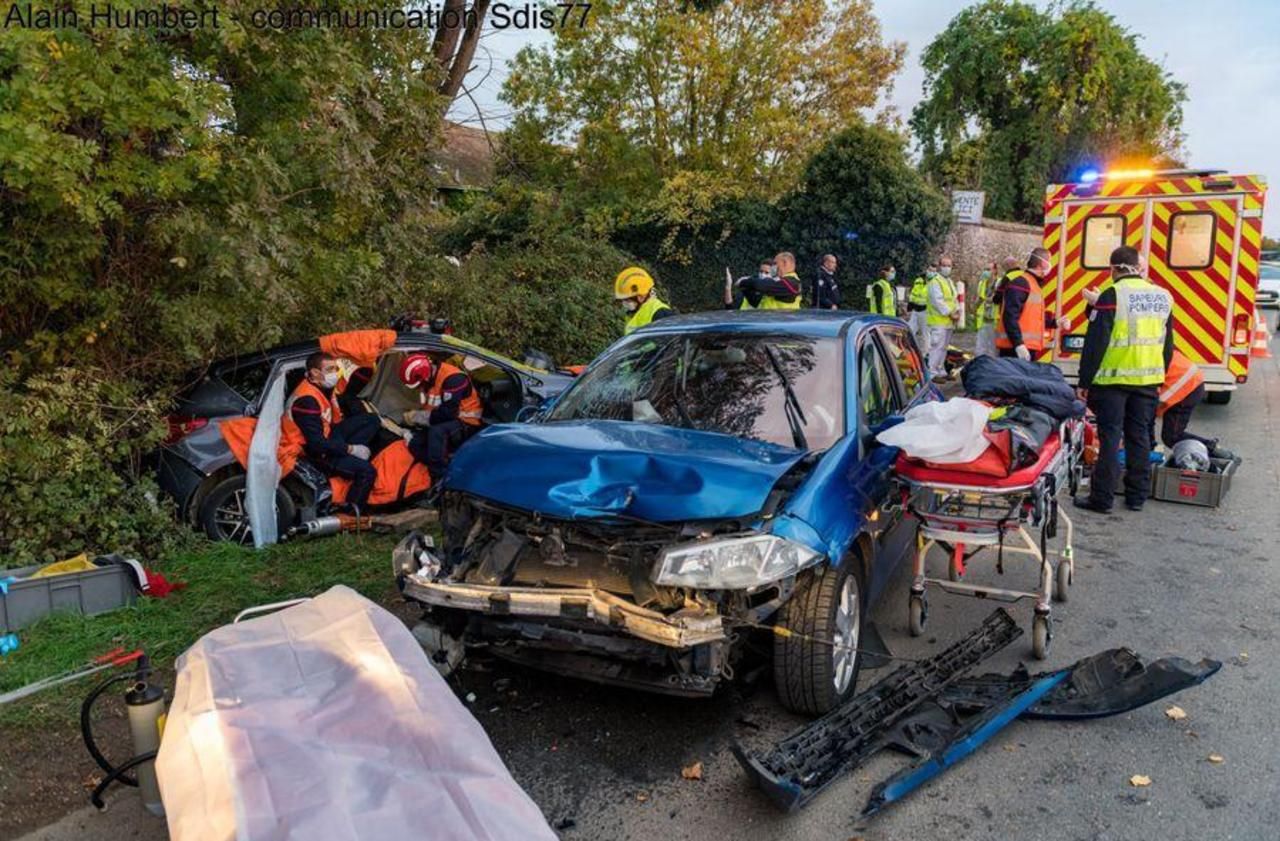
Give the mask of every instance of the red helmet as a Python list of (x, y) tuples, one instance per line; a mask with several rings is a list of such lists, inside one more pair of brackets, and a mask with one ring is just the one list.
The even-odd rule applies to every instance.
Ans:
[(399, 377), (406, 386), (416, 387), (430, 380), (434, 369), (433, 361), (424, 353), (415, 353), (405, 357), (399, 368)]

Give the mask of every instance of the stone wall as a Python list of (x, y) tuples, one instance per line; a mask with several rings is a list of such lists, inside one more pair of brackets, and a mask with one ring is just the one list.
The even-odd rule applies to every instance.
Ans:
[(984, 219), (981, 225), (954, 224), (947, 236), (942, 253), (949, 254), (953, 261), (953, 277), (964, 282), (972, 290), (982, 269), (994, 261), (999, 262), (1006, 256), (1016, 257), (1023, 266), (1031, 249), (1042, 244), (1042, 229), (1038, 227), (1003, 221)]

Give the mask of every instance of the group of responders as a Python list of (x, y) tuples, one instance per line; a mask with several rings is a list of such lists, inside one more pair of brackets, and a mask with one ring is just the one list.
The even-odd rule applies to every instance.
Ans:
[[(146, 8), (114, 5), (109, 3), (91, 3), (87, 11), (60, 4), (52, 7), (34, 3), (10, 3), (4, 13), (4, 27), (46, 30), (89, 28), (181, 30), (220, 28), (228, 17), (242, 25), (257, 29), (283, 30), (317, 28), (324, 29), (421, 29), (426, 30), (468, 28), (477, 24), (474, 9), (446, 8), (443, 3), (429, 3), (413, 8), (339, 8), (337, 4), (320, 7), (266, 8), (227, 14), (214, 3), (203, 9), (185, 8), (161, 3)], [(490, 7), (484, 26), (493, 29), (549, 30), (572, 26), (586, 26), (591, 9), (590, 2), (562, 2), (546, 6), (533, 2), (517, 4), (498, 2)]]

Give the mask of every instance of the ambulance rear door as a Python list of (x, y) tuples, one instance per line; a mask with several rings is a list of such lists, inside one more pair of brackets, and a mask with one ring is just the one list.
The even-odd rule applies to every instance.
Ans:
[[(1204, 371), (1207, 389), (1233, 390), (1237, 379), (1229, 366), (1235, 316), (1236, 283), (1240, 236), (1239, 224), (1243, 198), (1241, 194), (1153, 197), (1146, 254), (1149, 279), (1171, 292), (1174, 300), (1175, 347)], [(1243, 329), (1238, 338), (1245, 340), (1242, 349), (1247, 353), (1249, 313), (1240, 313)]]
[(1099, 287), (1110, 275), (1110, 254), (1116, 248), (1126, 243), (1142, 252), (1146, 238), (1150, 202), (1146, 197), (1121, 195), (1092, 198), (1069, 198), (1059, 205), (1058, 214), (1047, 219), (1045, 241), (1052, 258), (1054, 271), (1044, 289), (1046, 300), (1055, 317), (1067, 316), (1072, 324), (1069, 331), (1060, 331), (1052, 352), (1052, 359), (1070, 379), (1074, 380), (1087, 326), (1084, 290)]

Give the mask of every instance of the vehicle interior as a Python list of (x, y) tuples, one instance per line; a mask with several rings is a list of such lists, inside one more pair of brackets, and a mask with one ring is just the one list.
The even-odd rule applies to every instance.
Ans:
[[(483, 408), (483, 419), (486, 424), (513, 422), (523, 405), (522, 387), (518, 379), (511, 373), (475, 355), (443, 352), (428, 353), (435, 362), (447, 362), (469, 373)], [(381, 415), (399, 423), (406, 410), (421, 408), (418, 392), (403, 385), (398, 378), (399, 367), (405, 355), (418, 350), (394, 349), (384, 354), (379, 360), (373, 377), (359, 396), (374, 406)]]

